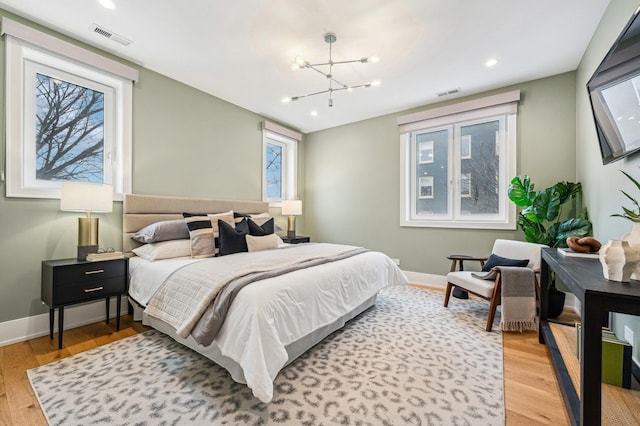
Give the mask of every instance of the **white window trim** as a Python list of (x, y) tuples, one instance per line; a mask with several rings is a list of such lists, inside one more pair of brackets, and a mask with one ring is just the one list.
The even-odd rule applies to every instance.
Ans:
[[(297, 154), (298, 144), (302, 139), (303, 134), (266, 120), (263, 123), (262, 165), (262, 200), (269, 203), (270, 207), (281, 207), (282, 201), (285, 200), (298, 199), (297, 188)], [(283, 152), (283, 170), (282, 168), (283, 190), (282, 199), (278, 200), (268, 199), (266, 192), (266, 147), (269, 139), (283, 144), (286, 148)]]
[[(517, 149), (517, 104), (520, 97), (520, 91), (513, 91), (480, 99), (398, 117), (397, 121), (400, 131), (400, 226), (407, 227), (427, 227), (473, 229), (516, 229), (516, 208), (514, 204), (506, 201), (506, 191), (510, 178), (516, 175)], [(497, 220), (476, 215), (469, 221), (462, 218), (439, 220), (421, 220), (411, 216), (415, 201), (414, 193), (415, 187), (412, 171), (413, 167), (411, 161), (412, 151), (412, 143), (411, 132), (442, 126), (455, 122), (463, 122), (481, 119), (500, 115), (506, 115), (507, 137), (500, 138), (500, 155), (505, 158), (503, 179), (499, 183), (499, 192), (505, 194), (500, 200), (500, 209), (505, 212), (505, 219)], [(454, 143), (454, 149), (459, 149)], [(452, 211), (450, 205), (447, 211)]]
[(138, 79), (138, 71), (125, 65), (56, 38), (27, 26), (3, 17), (1, 33), (5, 35), (6, 63), (5, 97), (6, 119), (6, 197), (44, 198), (60, 198), (60, 182), (52, 182), (51, 186), (45, 188), (29, 187), (25, 181), (24, 170), (25, 123), (29, 121), (26, 117), (24, 83), (26, 61), (31, 61), (96, 80), (116, 89), (114, 103), (118, 105), (116, 120), (113, 151), (113, 163), (115, 167), (109, 179), (114, 186), (114, 200), (122, 200), (123, 194), (132, 192), (132, 172), (131, 151), (132, 129), (132, 83)]

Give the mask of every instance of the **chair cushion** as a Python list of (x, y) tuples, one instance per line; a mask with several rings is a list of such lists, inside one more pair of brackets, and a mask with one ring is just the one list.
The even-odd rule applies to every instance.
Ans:
[(529, 259), (513, 259), (500, 256), (495, 254), (491, 254), (487, 260), (482, 268), (482, 272), (488, 272), (494, 267), (499, 266), (503, 266), (526, 267), (530, 263)]
[(452, 284), (463, 289), (465, 289), (482, 296), (489, 298), (492, 296), (495, 285), (495, 281), (485, 280), (473, 277), (470, 271), (457, 271), (447, 273), (447, 281)]

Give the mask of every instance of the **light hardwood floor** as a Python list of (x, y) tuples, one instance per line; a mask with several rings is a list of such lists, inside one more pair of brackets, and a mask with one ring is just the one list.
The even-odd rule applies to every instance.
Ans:
[[(109, 326), (102, 322), (64, 331), (64, 349), (57, 350), (57, 333), (52, 341), (46, 336), (0, 348), (0, 425), (47, 425), (26, 375), (26, 370), (144, 331), (146, 327), (132, 321), (130, 316), (122, 317), (121, 330), (115, 331), (115, 319)], [(561, 426), (569, 423), (552, 369), (546, 346), (538, 344), (536, 331), (525, 333), (503, 333), (506, 419), (506, 425), (548, 425)]]

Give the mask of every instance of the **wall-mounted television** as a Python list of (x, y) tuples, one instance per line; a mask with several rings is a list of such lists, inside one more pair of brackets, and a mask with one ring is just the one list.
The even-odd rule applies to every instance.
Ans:
[(640, 151), (640, 21), (638, 8), (629, 21), (587, 84), (588, 91), (598, 137), (603, 164), (619, 160), (633, 153)]

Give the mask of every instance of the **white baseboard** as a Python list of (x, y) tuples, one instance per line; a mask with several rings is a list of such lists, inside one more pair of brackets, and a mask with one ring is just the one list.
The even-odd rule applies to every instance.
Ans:
[(442, 275), (438, 275), (418, 272), (407, 271), (403, 271), (411, 284), (421, 285), (429, 287), (446, 288), (446, 276)]
[[(44, 336), (49, 334), (49, 313), (37, 315), (4, 322), (0, 323), (0, 347), (28, 340), (34, 338)], [(95, 302), (85, 304), (66, 307), (64, 316), (65, 321), (64, 328), (65, 330), (105, 320), (105, 300), (100, 300)], [(110, 318), (116, 318), (116, 298), (112, 298), (110, 302)], [(122, 313), (126, 314), (127, 310), (127, 298), (123, 297), (121, 305)], [(56, 309), (54, 325), (54, 333), (57, 333), (58, 327), (58, 313)]]

